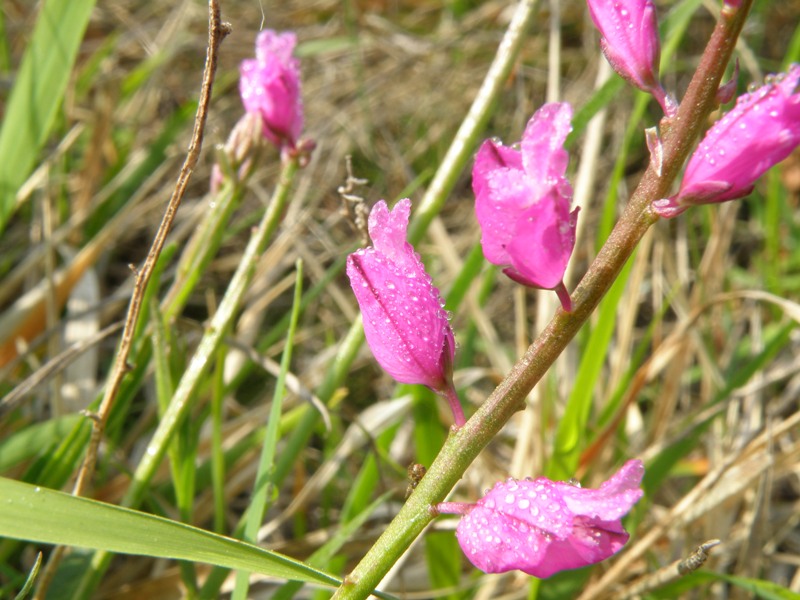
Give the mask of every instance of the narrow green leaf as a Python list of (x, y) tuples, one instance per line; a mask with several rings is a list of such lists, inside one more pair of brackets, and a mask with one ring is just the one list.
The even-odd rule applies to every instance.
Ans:
[(33, 423), (1, 440), (0, 441), (0, 473), (6, 472), (13, 467), (42, 453), (55, 444), (54, 440), (60, 440), (80, 421), (85, 419), (79, 414), (70, 414), (62, 417), (48, 420), (41, 423)]
[(599, 317), (584, 352), (575, 382), (563, 417), (559, 422), (556, 436), (554, 452), (548, 470), (548, 476), (554, 478), (567, 478), (573, 475), (578, 462), (580, 452), (588, 435), (587, 425), (591, 410), (593, 394), (607, 354), (607, 350), (615, 327), (617, 308), (625, 289), (636, 254), (634, 253), (601, 303), (599, 310)]
[(150, 556), (205, 563), (249, 571), (271, 576), (338, 587), (339, 579), (286, 556), (191, 526), (152, 515), (0, 477), (0, 496), (3, 500), (0, 516), (0, 536), (42, 543), (90, 548), (109, 552)]
[(771, 581), (753, 578), (742, 577), (718, 573), (711, 573), (712, 577), (721, 580), (726, 581), (740, 588), (753, 593), (755, 597), (762, 598), (766, 600), (800, 600), (800, 594), (794, 592), (789, 589)]
[[(377, 508), (384, 504), (391, 496), (393, 492), (387, 492), (368, 505), (364, 510), (351, 520), (342, 524), (333, 537), (311, 555), (308, 559), (308, 564), (323, 569), (334, 557), (338, 551), (367, 520)], [(300, 582), (293, 581), (286, 584), (273, 594), (273, 600), (288, 600), (303, 587)], [(395, 597), (388, 594), (376, 591), (374, 595), (380, 598), (391, 599)]]
[(42, 560), (42, 554), (40, 551), (37, 555), (35, 562), (20, 592), (16, 595), (15, 600), (23, 600), (28, 596), (32, 589), (39, 572)]
[[(266, 511), (271, 504), (269, 492), (277, 487), (274, 478), (274, 467), (279, 437), (279, 426), (285, 394), (286, 378), (290, 365), (295, 335), (299, 318), (302, 296), (303, 262), (298, 259), (296, 266), (296, 277), (293, 303), (289, 328), (282, 357), (279, 373), (266, 426), (265, 438), (258, 466), (251, 504), (246, 516), (243, 540), (255, 540)], [(249, 573), (241, 570), (237, 575), (232, 600), (246, 600), (249, 588)]]
[(669, 600), (680, 597), (686, 597), (690, 590), (716, 582), (723, 581), (752, 593), (749, 597), (767, 600), (800, 600), (800, 595), (776, 583), (760, 579), (735, 576), (704, 570), (700, 570), (686, 575), (652, 592), (651, 597), (659, 599)]
[(39, 153), (51, 130), (77, 56), (77, 52), (94, 5), (95, 0), (46, 0), (40, 10), (32, 36), (21, 63), (0, 130), (0, 185), (0, 232), (2, 232), (15, 207), (16, 192), (30, 174)]

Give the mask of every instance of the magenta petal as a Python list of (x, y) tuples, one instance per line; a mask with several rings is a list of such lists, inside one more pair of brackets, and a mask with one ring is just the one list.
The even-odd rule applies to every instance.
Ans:
[(529, 572), (544, 559), (553, 538), (566, 539), (572, 528), (572, 517), (551, 482), (543, 477), (532, 481), (517, 481), (512, 479), (496, 484), (459, 523), (456, 534), (463, 551), (475, 566), (488, 573), (497, 573), (517, 569)]
[(622, 468), (598, 489), (582, 488), (561, 482), (555, 484), (570, 511), (574, 514), (604, 521), (611, 521), (618, 520), (630, 511), (643, 494), (640, 486), (644, 471), (642, 461), (632, 460), (625, 463)]
[(695, 204), (716, 203), (740, 198), (749, 194), (755, 181), (767, 170), (787, 157), (800, 143), (800, 94), (797, 89), (800, 78), (800, 65), (793, 65), (788, 73), (770, 77), (765, 85), (739, 98), (734, 108), (710, 129), (689, 160), (679, 192), (673, 203), (683, 207)]
[(569, 159), (568, 153), (563, 147), (567, 137), (571, 131), (572, 107), (567, 103), (549, 103), (541, 107), (528, 122), (521, 143), (521, 151), (524, 170), (531, 183), (536, 195), (542, 196), (551, 188), (559, 185), (564, 179)]
[(299, 62), (292, 54), (296, 43), (296, 34), (289, 32), (282, 33), (266, 30), (260, 33), (256, 41), (256, 59), (247, 59), (240, 64), (240, 96), (247, 112), (257, 113), (261, 116), (264, 136), (278, 147), (294, 147), (302, 130), (303, 122), (303, 111), (300, 93)]
[(546, 289), (553, 289), (562, 281), (568, 262), (574, 248), (578, 209), (569, 214), (569, 198), (561, 195), (557, 190), (552, 190), (549, 195), (522, 214), (517, 221), (512, 240), (508, 248), (513, 270), (518, 274), (520, 280), (526, 282), (530, 286)]
[(347, 273), (364, 318), (364, 329), (367, 341), (376, 359), (383, 369), (399, 382), (425, 385), (441, 393), (449, 389), (455, 345), (452, 331), (438, 291), (433, 285), (413, 247), (405, 241), (411, 201), (405, 199), (400, 201), (391, 213), (383, 200), (376, 204), (369, 217), (369, 230), (375, 246), (359, 250), (348, 256)]
[(601, 35), (601, 49), (614, 70), (631, 84), (655, 96), (666, 112), (668, 108), (666, 96), (658, 80), (658, 74), (660, 55), (660, 44), (655, 7), (652, 0), (588, 0), (588, 5), (592, 19)]
[(619, 525), (612, 523), (608, 524), (609, 529), (604, 529), (603, 524), (596, 522), (588, 524), (581, 518), (576, 518), (571, 536), (565, 540), (556, 540), (551, 543), (543, 560), (533, 569), (525, 571), (539, 578), (545, 578), (564, 570), (579, 568), (600, 562), (620, 551), (629, 538), (628, 532), (614, 530)]
[(532, 192), (526, 175), (522, 168), (522, 160), (520, 152), (489, 140), (483, 143), (476, 156), (473, 172), (473, 189), (476, 199), (476, 215), (482, 231), (482, 248), (487, 259), (494, 264), (509, 264), (511, 261), (505, 248), (511, 240), (512, 232), (508, 225), (516, 220), (530, 202), (532, 197)]
[(541, 107), (528, 122), (519, 151), (490, 140), (486, 141), (478, 151), (473, 169), (473, 185), (476, 214), (482, 233), (481, 242), (486, 259), (505, 268), (504, 272), (512, 279), (529, 286), (550, 289), (560, 285), (575, 242), (575, 213), (569, 213), (572, 190), (565, 176), (569, 156), (562, 146), (571, 129), (572, 108), (566, 103), (551, 103)]
[(450, 510), (447, 503), (440, 506), (440, 512), (454, 512), (464, 514), (456, 530), (456, 536), (463, 551), (475, 566), (488, 573), (497, 573), (517, 569), (538, 577), (546, 577), (563, 570), (576, 568), (596, 563), (618, 552), (629, 539), (620, 520), (642, 496), (641, 481), (644, 471), (641, 461), (635, 460), (627, 463), (598, 489), (587, 489), (542, 478), (520, 481), (511, 479), (497, 484), (470, 509), (458, 504), (458, 510)]

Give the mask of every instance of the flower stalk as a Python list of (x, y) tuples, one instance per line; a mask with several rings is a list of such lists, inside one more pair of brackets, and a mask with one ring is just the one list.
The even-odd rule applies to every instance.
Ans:
[(526, 396), (566, 347), (603, 298), (648, 229), (659, 217), (652, 211), (651, 202), (668, 195), (670, 187), (692, 149), (707, 116), (716, 107), (716, 95), (724, 72), (753, 0), (743, 0), (738, 8), (727, 6), (716, 26), (678, 111), (663, 135), (664, 159), (660, 176), (650, 165), (632, 196), (622, 216), (572, 296), (573, 310), (569, 313), (559, 309), (549, 324), (515, 365), (507, 376), (462, 428), (450, 434), (438, 456), (399, 513), (333, 596), (336, 600), (366, 598), (408, 547), (434, 517), (431, 507), (444, 499), (481, 450), (490, 442), (516, 411), (524, 409)]

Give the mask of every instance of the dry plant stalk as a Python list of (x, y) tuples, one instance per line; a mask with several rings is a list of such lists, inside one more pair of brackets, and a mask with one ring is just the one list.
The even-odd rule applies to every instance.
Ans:
[[(128, 361), (145, 291), (157, 263), (199, 157), (202, 146), (218, 59), (219, 46), (231, 30), (230, 25), (221, 21), (221, 13), (218, 0), (209, 0), (209, 18), (207, 52), (194, 126), (188, 150), (163, 217), (141, 269), (131, 266), (135, 274), (134, 285), (119, 346), (112, 369), (105, 387), (105, 392), (97, 412), (84, 412), (92, 420), (92, 432), (84, 460), (80, 467), (72, 495), (83, 495), (94, 473), (99, 445), (103, 435), (109, 414), (120, 388), (124, 376), (130, 369)], [(66, 548), (62, 546), (54, 550), (43, 573), (34, 599), (44, 598), (46, 591)]]

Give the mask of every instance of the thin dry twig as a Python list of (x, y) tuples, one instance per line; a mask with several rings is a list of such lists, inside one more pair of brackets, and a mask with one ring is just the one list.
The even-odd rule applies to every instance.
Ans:
[(700, 568), (708, 559), (710, 550), (722, 542), (718, 538), (707, 541), (695, 548), (687, 558), (677, 560), (627, 587), (618, 594), (614, 596), (614, 600), (621, 600), (629, 598), (637, 598), (649, 591), (663, 586), (679, 577), (686, 575)]
[(12, 411), (37, 387), (56, 374), (62, 371), (80, 356), (83, 352), (119, 331), (123, 327), (123, 322), (115, 322), (89, 337), (75, 343), (53, 358), (23, 381), (4, 397), (0, 401), (0, 418)]
[[(229, 24), (222, 22), (218, 0), (209, 0), (209, 20), (207, 53), (197, 110), (191, 140), (173, 192), (168, 203), (163, 217), (141, 269), (135, 271), (135, 281), (120, 343), (113, 367), (107, 382), (104, 395), (97, 413), (91, 416), (92, 432), (85, 457), (78, 474), (73, 490), (73, 495), (82, 496), (94, 473), (99, 446), (111, 408), (119, 391), (123, 377), (130, 369), (128, 361), (145, 291), (174, 221), (192, 174), (200, 155), (217, 64), (219, 47), (231, 29)], [(42, 576), (35, 598), (43, 598), (64, 551), (63, 545), (54, 551)]]

